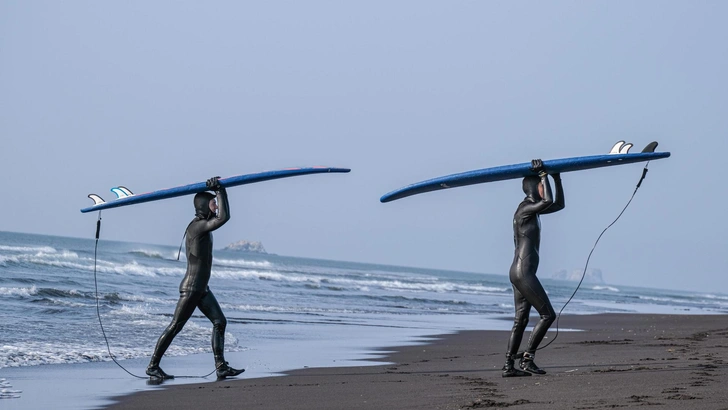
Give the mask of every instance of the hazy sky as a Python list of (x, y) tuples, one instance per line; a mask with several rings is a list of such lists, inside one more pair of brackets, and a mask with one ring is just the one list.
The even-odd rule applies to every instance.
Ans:
[[(647, 179), (623, 218), (604, 236), (591, 261), (611, 284), (728, 292), (726, 185), (728, 142), (728, 3), (720, 1), (572, 1), (568, 2), (422, 1), (208, 1), (0, 1), (0, 192), (0, 230), (93, 238), (96, 214), (80, 214), (92, 192), (112, 200), (109, 188), (122, 184), (139, 193), (224, 176), (297, 166), (323, 165), (353, 168), (350, 174), (306, 176), (230, 189), (232, 221), (215, 234), (217, 248), (239, 239), (261, 240), (270, 252), (286, 255), (507, 274), (513, 255), (512, 215), (523, 196), (518, 179), (420, 195), (385, 204), (378, 203), (380, 195), (410, 183), (452, 173), (525, 161), (605, 153), (620, 138), (634, 143), (637, 151), (654, 139), (673, 157), (651, 163)], [(641, 164), (564, 174), (567, 209), (543, 218), (540, 276), (581, 268), (596, 237), (624, 206), (641, 174)], [(177, 245), (193, 213), (191, 196), (104, 211), (103, 239)]]

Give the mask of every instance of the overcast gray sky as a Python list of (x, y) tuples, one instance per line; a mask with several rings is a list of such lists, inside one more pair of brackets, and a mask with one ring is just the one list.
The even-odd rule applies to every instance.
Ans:
[[(625, 215), (603, 238), (591, 261), (612, 284), (726, 292), (728, 258), (725, 217), (728, 114), (728, 3), (720, 1), (559, 1), (553, 2), (425, 1), (209, 1), (0, 1), (0, 192), (0, 230), (93, 238), (96, 214), (80, 214), (91, 191), (112, 200), (109, 188), (120, 184), (141, 193), (197, 181), (216, 175), (227, 176), (295, 166), (323, 165), (351, 167), (352, 173), (299, 177), (231, 189), (232, 220), (214, 236), (218, 247), (239, 239), (261, 240), (270, 252), (286, 255), (507, 274), (513, 255), (511, 216), (523, 196), (517, 180), (439, 191), (380, 205), (379, 196), (404, 185), (447, 174), (524, 161), (606, 153), (616, 140), (632, 141), (638, 150), (654, 139), (673, 157), (651, 163), (648, 177)], [(597, 235), (623, 208), (640, 176), (641, 164), (563, 174), (568, 208), (557, 214), (544, 216), (540, 275), (581, 268)], [(104, 211), (103, 239), (176, 245), (193, 214), (190, 196)]]

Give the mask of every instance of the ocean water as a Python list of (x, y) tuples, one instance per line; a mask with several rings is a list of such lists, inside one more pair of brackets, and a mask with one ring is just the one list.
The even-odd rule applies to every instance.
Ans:
[[(299, 366), (344, 365), (345, 359), (333, 364), (327, 358), (343, 355), (355, 360), (363, 351), (415, 341), (424, 336), (475, 328), (510, 329), (511, 323), (500, 318), (513, 316), (512, 292), (507, 276), (311, 259), (215, 250), (211, 287), (228, 319), (225, 348), (229, 355), (245, 362), (246, 375), (268, 375)], [(100, 240), (94, 281), (94, 240), (0, 232), (0, 400), (0, 405), (28, 397), (3, 374), (12, 369), (31, 368), (27, 374), (40, 374), (76, 364), (86, 364), (85, 369), (109, 369), (123, 373), (110, 360), (97, 315), (97, 293), (100, 316), (113, 353), (122, 364), (129, 363), (141, 374), (162, 330), (169, 324), (179, 294), (177, 289), (186, 269), (184, 254), (176, 261), (178, 247)], [(728, 314), (728, 295), (722, 294), (585, 284), (565, 311), (568, 315), (611, 312), (640, 313)], [(169, 358), (179, 358), (175, 365), (183, 367), (184, 358), (204, 357), (212, 371), (209, 322), (197, 311), (167, 351), (162, 367)], [(557, 312), (575, 289), (576, 282), (542, 279)], [(266, 349), (279, 345), (287, 347), (281, 351), (291, 353), (292, 358), (280, 364), (281, 352), (266, 354)], [(296, 361), (304, 353), (308, 362)], [(68, 408), (82, 408), (77, 403)]]

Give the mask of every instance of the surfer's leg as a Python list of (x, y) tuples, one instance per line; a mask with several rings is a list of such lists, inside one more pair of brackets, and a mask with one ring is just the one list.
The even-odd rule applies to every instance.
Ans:
[(522, 369), (537, 374), (545, 374), (546, 372), (540, 369), (534, 364), (535, 353), (539, 345), (545, 336), (549, 328), (554, 321), (556, 316), (555, 312), (544, 289), (534, 274), (525, 276), (520, 288), (524, 296), (536, 309), (539, 313), (540, 319), (531, 333), (528, 343), (527, 349), (520, 364)]
[(534, 354), (543, 339), (555, 319), (556, 315), (548, 297), (540, 282), (535, 275), (529, 276), (525, 281), (525, 286), (521, 288), (523, 295), (538, 312), (541, 318), (534, 328), (529, 339), (528, 344), (527, 352)]
[(508, 344), (507, 353), (515, 357), (521, 343), (526, 326), (527, 327), (529, 320), (529, 316), (531, 305), (528, 300), (524, 297), (515, 285), (513, 285), (514, 298), (515, 314), (514, 323)]
[(517, 351), (521, 343), (524, 331), (528, 323), (530, 310), (531, 306), (514, 285), (513, 288), (514, 295), (515, 315), (514, 324), (508, 345), (505, 364), (503, 368), (503, 377), (512, 377), (529, 376), (531, 375), (515, 368), (514, 363)]
[(212, 292), (208, 290), (204, 296), (200, 300), (198, 306), (200, 310), (213, 324), (212, 339), (212, 348), (214, 355), (218, 378), (233, 377), (242, 373), (245, 369), (235, 369), (229, 366), (224, 357), (224, 340), (227, 321), (215, 297)]
[(215, 297), (212, 292), (208, 290), (199, 302), (198, 307), (203, 314), (210, 320), (213, 325), (212, 338), (212, 349), (215, 357), (216, 363), (224, 362), (224, 338), (227, 321)]
[(181, 292), (179, 300), (173, 316), (173, 320), (160, 337), (156, 346), (149, 365), (147, 369), (147, 374), (153, 377), (164, 378), (174, 378), (164, 373), (159, 366), (162, 357), (168, 348), (174, 338), (182, 329), (196, 308), (200, 293), (186, 292)]

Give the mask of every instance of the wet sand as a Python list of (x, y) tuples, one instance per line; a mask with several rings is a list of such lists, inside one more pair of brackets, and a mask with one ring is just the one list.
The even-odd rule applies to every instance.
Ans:
[(516, 378), (501, 378), (501, 371), (508, 331), (468, 331), (436, 337), (431, 344), (393, 348), (386, 359), (391, 365), (304, 369), (287, 372), (287, 376), (236, 380), (198, 384), (176, 385), (117, 398), (118, 402), (108, 407), (116, 410), (173, 408), (178, 409), (221, 408), (286, 409), (468, 409), (491, 408), (544, 409), (593, 409), (656, 406), (660, 409), (728, 409), (728, 390), (725, 386), (728, 369), (724, 361), (728, 352), (728, 316), (604, 314), (561, 317), (560, 328), (584, 329), (580, 332), (561, 332), (552, 345), (537, 353), (536, 363), (548, 371), (547, 375)]

